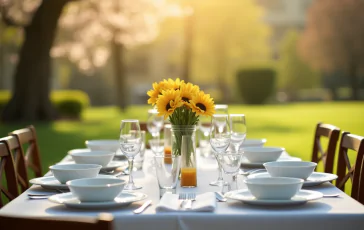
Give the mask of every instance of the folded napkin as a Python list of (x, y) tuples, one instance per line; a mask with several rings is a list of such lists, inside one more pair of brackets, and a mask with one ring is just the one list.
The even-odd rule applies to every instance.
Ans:
[(196, 196), (196, 200), (192, 202), (192, 209), (184, 209), (180, 208), (180, 204), (181, 202), (182, 201), (178, 200), (179, 195), (178, 194), (166, 193), (164, 194), (156, 208), (157, 213), (158, 212), (177, 211), (182, 211), (203, 212), (209, 212), (214, 211), (214, 210), (216, 206), (216, 201), (215, 194), (212, 192), (208, 192)]

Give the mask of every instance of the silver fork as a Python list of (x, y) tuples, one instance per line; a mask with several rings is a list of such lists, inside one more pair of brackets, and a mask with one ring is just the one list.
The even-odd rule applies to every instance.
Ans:
[(192, 207), (192, 202), (196, 200), (196, 194), (194, 193), (188, 193), (187, 196), (187, 202), (185, 206), (185, 209), (191, 209)]
[(184, 206), (186, 199), (187, 201), (187, 194), (185, 193), (180, 193), (179, 196), (178, 200), (180, 200), (181, 201), (180, 206), (182, 208), (184, 208), (185, 204)]

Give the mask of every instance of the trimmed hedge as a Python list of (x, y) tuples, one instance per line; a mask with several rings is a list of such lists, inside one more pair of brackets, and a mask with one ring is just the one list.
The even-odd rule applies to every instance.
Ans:
[[(88, 96), (85, 92), (78, 90), (58, 90), (56, 91), (52, 91), (50, 98), (60, 117), (75, 118), (80, 118), (83, 110), (90, 105), (90, 101)], [(5, 106), (11, 97), (11, 93), (6, 90), (0, 90), (0, 113), (2, 112)]]
[(275, 69), (267, 67), (262, 68), (248, 68), (238, 71), (236, 77), (238, 90), (241, 96), (245, 103), (252, 104), (263, 104), (273, 93), (275, 89), (276, 73)]

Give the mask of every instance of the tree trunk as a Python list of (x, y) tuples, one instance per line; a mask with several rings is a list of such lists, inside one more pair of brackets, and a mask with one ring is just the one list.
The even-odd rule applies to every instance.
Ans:
[(350, 66), (349, 72), (350, 84), (352, 91), (351, 99), (354, 100), (359, 100), (359, 88), (360, 90), (359, 81), (359, 77), (357, 73), (357, 65), (354, 63), (353, 62)]
[(3, 121), (26, 121), (51, 120), (56, 118), (56, 114), (49, 99), (51, 78), (51, 67), (50, 50), (53, 44), (56, 32), (58, 20), (65, 5), (69, 0), (58, 0), (54, 1), (43, 1), (35, 13), (32, 22), (24, 28), (25, 35), (25, 39), (20, 51), (18, 64), (15, 71), (13, 89), (13, 96), (3, 111), (2, 118)]
[(112, 48), (114, 63), (114, 73), (115, 79), (116, 93), (117, 99), (116, 97), (116, 102), (118, 106), (121, 110), (125, 110), (128, 104), (128, 90), (126, 78), (126, 67), (124, 54), (126, 49), (125, 49), (124, 45), (118, 43), (113, 39), (111, 44)]

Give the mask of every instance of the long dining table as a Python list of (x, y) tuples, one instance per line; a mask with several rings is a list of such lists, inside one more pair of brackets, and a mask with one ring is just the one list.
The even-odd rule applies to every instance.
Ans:
[[(134, 214), (133, 211), (145, 201), (136, 202), (124, 207), (109, 209), (94, 209), (84, 210), (67, 208), (61, 204), (53, 203), (46, 199), (33, 200), (28, 198), (27, 193), (35, 190), (39, 191), (40, 186), (34, 185), (0, 210), (0, 215), (35, 217), (56, 217), (62, 219), (73, 219), (80, 220), (84, 218), (94, 218), (101, 212), (108, 212), (114, 215), (114, 226), (115, 230), (128, 229), (174, 229), (178, 230), (197, 229), (207, 229), (211, 230), (231, 228), (256, 230), (267, 229), (280, 229), (313, 230), (330, 229), (335, 230), (364, 229), (364, 206), (328, 182), (322, 184), (318, 186), (305, 188), (311, 190), (319, 191), (325, 194), (339, 193), (339, 197), (322, 198), (300, 205), (278, 206), (259, 206), (249, 205), (236, 200), (229, 200), (225, 202), (217, 202), (215, 210), (211, 212), (157, 212), (156, 207), (160, 200), (159, 187), (152, 163), (153, 162), (151, 150), (147, 150), (142, 170), (134, 171), (134, 182), (144, 187), (137, 191), (144, 193), (153, 201), (152, 205), (141, 214)], [(206, 158), (198, 157), (198, 186), (194, 188), (177, 188), (177, 193), (188, 192), (202, 193), (220, 191), (221, 187), (210, 186), (209, 182), (217, 178), (218, 173), (216, 160), (212, 158)], [(246, 176), (238, 175), (240, 189), (247, 188), (243, 182)], [(71, 157), (67, 156), (62, 161), (67, 162)], [(126, 175), (120, 178), (128, 179)]]

